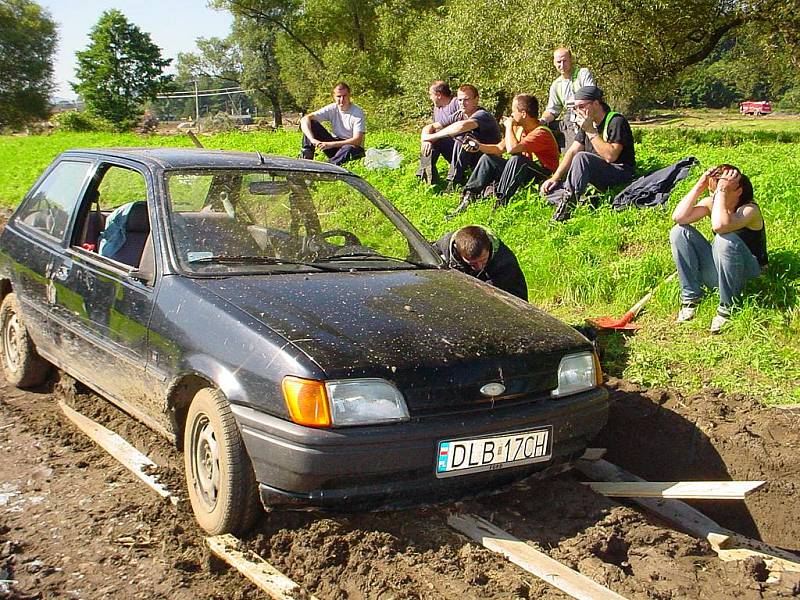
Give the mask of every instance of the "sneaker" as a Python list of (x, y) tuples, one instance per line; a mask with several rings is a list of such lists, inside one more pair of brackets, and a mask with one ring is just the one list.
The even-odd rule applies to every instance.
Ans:
[(490, 199), (495, 197), (495, 186), (493, 183), (489, 183), (484, 189), (481, 195), (482, 199)]
[(563, 222), (568, 220), (571, 216), (571, 204), (570, 199), (566, 198), (561, 199), (556, 208), (551, 219), (552, 222)]
[(679, 311), (676, 321), (677, 323), (681, 323), (686, 322), (691, 320), (695, 317), (697, 309), (697, 305), (683, 305)]
[(450, 212), (446, 215), (445, 220), (450, 220), (456, 216), (466, 211), (470, 204), (476, 200), (474, 193), (468, 190), (465, 190), (462, 195), (461, 200), (459, 204), (454, 210)]
[(729, 317), (720, 314), (716, 314), (713, 318), (711, 322), (710, 329), (710, 334), (719, 334), (722, 330), (730, 321)]

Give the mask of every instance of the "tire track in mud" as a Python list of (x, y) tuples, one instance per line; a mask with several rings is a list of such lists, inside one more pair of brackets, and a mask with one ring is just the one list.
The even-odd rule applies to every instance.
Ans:
[[(591, 492), (572, 474), (566, 474), (483, 499), (437, 507), (394, 512), (341, 515), (310, 513), (272, 513), (264, 517), (244, 541), (252, 549), (320, 599), (375, 598), (463, 599), (560, 598), (568, 597), (446, 526), (448, 510), (476, 513), (574, 569), (629, 598), (790, 598), (793, 584), (787, 577), (777, 584), (766, 584), (764, 570), (755, 563), (720, 563), (707, 544), (654, 523), (638, 512)], [(77, 593), (83, 598), (262, 598), (262, 593), (210, 555), (186, 501), (175, 507), (159, 499), (62, 418), (54, 401), (57, 397), (119, 434), (160, 465), (161, 480), (185, 498), (181, 455), (167, 442), (108, 403), (64, 378), (62, 384), (33, 394), (0, 387), (0, 417), (13, 428), (0, 429), (0, 448), (17, 462), (17, 468), (0, 467), (0, 473), (19, 490), (12, 506), (0, 506), (0, 569), (6, 567), (19, 598), (43, 591), (46, 598)], [(1, 550), (10, 543), (13, 547), (4, 558)], [(46, 498), (32, 505), (37, 494)]]

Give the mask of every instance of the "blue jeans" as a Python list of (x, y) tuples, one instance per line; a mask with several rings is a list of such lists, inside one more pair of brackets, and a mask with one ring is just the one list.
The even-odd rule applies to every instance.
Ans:
[(739, 298), (747, 282), (760, 275), (761, 269), (754, 255), (736, 233), (716, 234), (712, 244), (692, 225), (675, 225), (670, 232), (670, 241), (673, 258), (676, 265), (681, 287), (681, 301), (685, 304), (696, 304), (703, 296), (703, 288), (719, 289), (720, 301), (718, 310), (720, 314), (728, 315), (734, 302)]

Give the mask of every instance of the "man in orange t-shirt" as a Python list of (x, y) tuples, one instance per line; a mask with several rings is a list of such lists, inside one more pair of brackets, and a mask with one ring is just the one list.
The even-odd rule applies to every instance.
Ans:
[[(558, 167), (559, 147), (551, 130), (539, 122), (538, 101), (533, 95), (521, 94), (513, 98), (511, 117), (503, 117), (504, 137), (498, 144), (466, 143), (465, 150), (484, 152), (465, 186), (460, 205), (447, 217), (452, 217), (467, 209), (470, 203), (481, 197), (485, 197), (493, 193), (497, 198), (495, 206), (504, 206), (521, 187), (531, 182), (541, 182), (547, 180)], [(503, 158), (504, 151), (512, 155), (508, 160)]]

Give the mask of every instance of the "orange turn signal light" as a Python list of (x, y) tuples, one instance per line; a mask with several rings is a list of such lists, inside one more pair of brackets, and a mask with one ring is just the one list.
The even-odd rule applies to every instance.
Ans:
[(599, 357), (597, 352), (593, 351), (592, 354), (595, 368), (596, 378), (596, 383), (598, 387), (603, 386), (603, 373), (600, 362)]
[(332, 423), (330, 409), (325, 386), (323, 382), (290, 376), (285, 376), (282, 382), (282, 387), (285, 401), (292, 421), (301, 425), (313, 427), (330, 427)]

